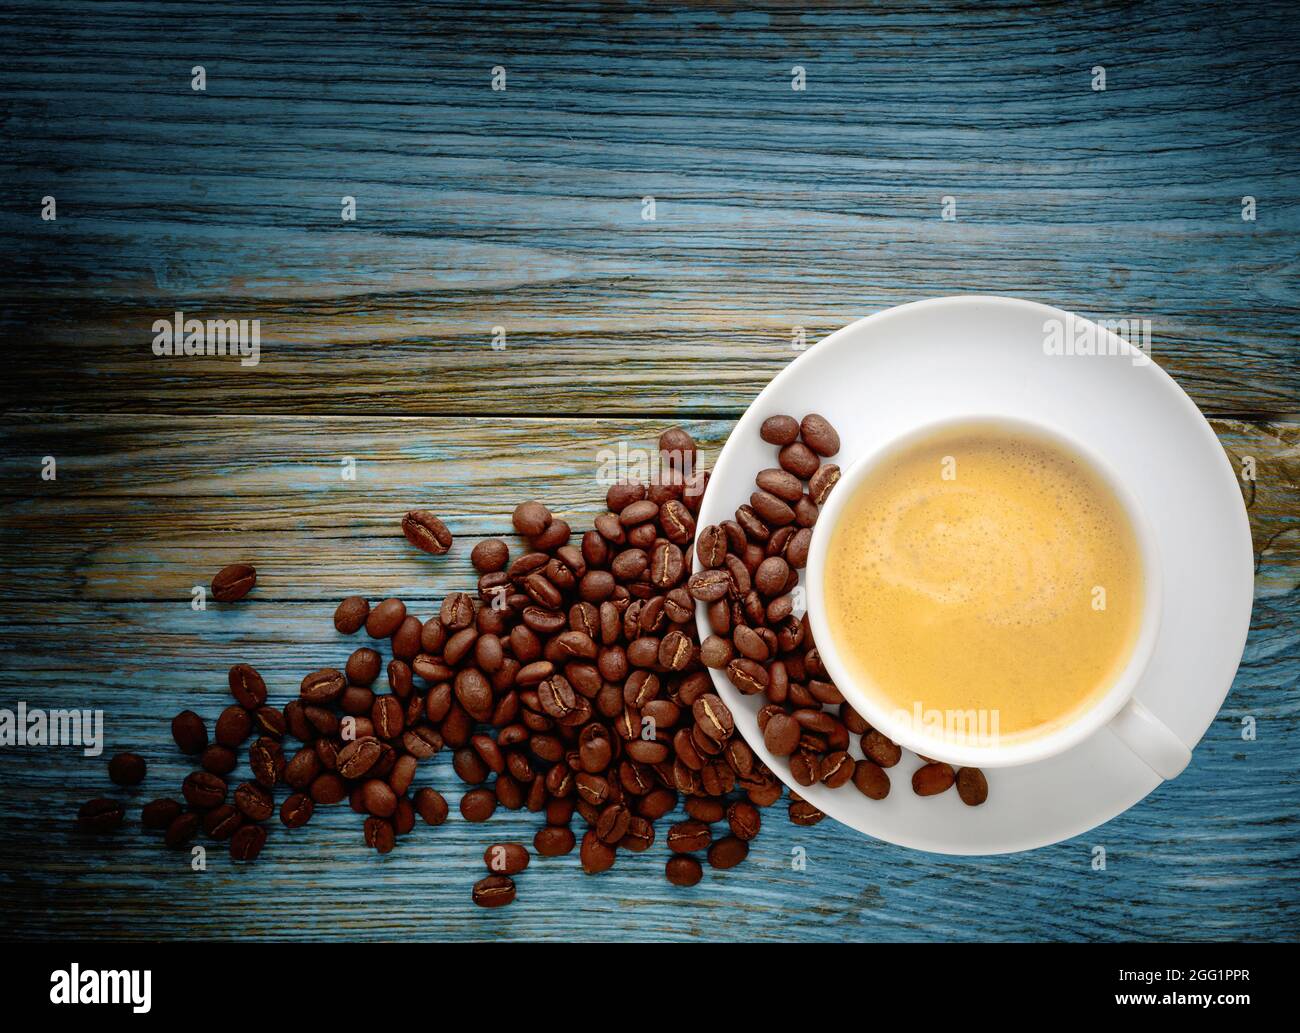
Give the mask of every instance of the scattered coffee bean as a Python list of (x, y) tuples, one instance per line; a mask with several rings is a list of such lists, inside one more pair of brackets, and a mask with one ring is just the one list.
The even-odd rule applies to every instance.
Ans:
[(516, 896), (516, 888), (512, 879), (504, 875), (491, 875), (474, 884), (472, 896), (473, 902), (480, 907), (493, 908), (507, 905), (514, 901)]
[(920, 796), (930, 796), (939, 794), (952, 787), (956, 779), (955, 772), (950, 765), (943, 763), (931, 762), (916, 770), (912, 777), (912, 786), (915, 793)]
[(283, 824), (289, 828), (299, 828), (306, 824), (312, 816), (314, 809), (314, 804), (309, 795), (300, 792), (289, 795), (283, 802), (280, 809), (280, 817)]
[(143, 758), (136, 753), (126, 752), (115, 755), (109, 762), (108, 769), (110, 780), (118, 786), (134, 786), (139, 784), (145, 779), (147, 767)]
[(180, 814), (169, 824), (164, 834), (164, 842), (169, 848), (178, 849), (193, 839), (200, 829), (200, 814), (195, 811), (188, 811)]
[(677, 855), (668, 859), (665, 869), (667, 880), (674, 885), (684, 887), (696, 886), (703, 878), (703, 868), (697, 859), (687, 855)]
[(837, 454), (840, 448), (839, 435), (825, 418), (815, 413), (810, 413), (803, 418), (800, 425), (800, 435), (804, 443), (819, 456), (828, 457)]
[(957, 770), (956, 778), (957, 790), (962, 802), (969, 806), (979, 806), (987, 800), (988, 792), (988, 784), (985, 776), (979, 768), (964, 767)]
[(214, 576), (211, 585), (213, 597), (220, 602), (232, 602), (240, 600), (248, 594), (256, 584), (256, 570), (249, 564), (232, 564), (225, 567)]
[(142, 807), (141, 820), (143, 827), (154, 830), (163, 830), (182, 812), (183, 808), (179, 802), (170, 798), (160, 798), (150, 802)]
[(77, 824), (80, 830), (92, 833), (106, 833), (114, 831), (123, 824), (125, 813), (124, 806), (118, 801), (105, 798), (97, 798), (89, 801), (82, 805), (78, 812)]
[(534, 838), (534, 848), (540, 856), (558, 856), (568, 854), (574, 849), (576, 842), (575, 836), (571, 829), (566, 826), (546, 825), (538, 830)]
[(710, 866), (716, 869), (727, 869), (737, 866), (748, 856), (749, 846), (746, 841), (735, 836), (728, 836), (713, 843), (708, 849), (707, 858)]
[(236, 702), (247, 710), (255, 710), (267, 702), (267, 688), (260, 674), (248, 664), (240, 663), (231, 667), (228, 676), (229, 689)]
[(238, 808), (231, 804), (223, 804), (203, 814), (201, 824), (204, 833), (218, 841), (227, 841), (244, 823), (244, 816)]
[(425, 552), (436, 555), (444, 554), (449, 550), (453, 541), (452, 535), (440, 518), (428, 510), (412, 510), (405, 515), (402, 521), (402, 532), (410, 543)]
[(489, 846), (484, 853), (484, 860), (488, 870), (496, 874), (511, 876), (518, 874), (528, 867), (530, 856), (527, 850), (522, 844), (510, 842)]
[(366, 622), (370, 609), (368, 601), (360, 596), (350, 596), (341, 601), (335, 611), (333, 620), (336, 630), (344, 634), (352, 634), (359, 630)]
[(176, 715), (172, 722), (172, 732), (173, 738), (181, 752), (187, 755), (195, 755), (201, 753), (208, 742), (207, 730), (202, 718), (192, 710), (186, 710)]
[(262, 826), (254, 824), (245, 824), (234, 832), (230, 840), (230, 853), (232, 860), (243, 862), (252, 861), (258, 857), (265, 844), (267, 835), (265, 830)]
[(760, 435), (763, 440), (771, 444), (782, 446), (790, 444), (796, 440), (800, 432), (800, 424), (793, 417), (786, 415), (775, 415), (765, 419), (760, 428)]

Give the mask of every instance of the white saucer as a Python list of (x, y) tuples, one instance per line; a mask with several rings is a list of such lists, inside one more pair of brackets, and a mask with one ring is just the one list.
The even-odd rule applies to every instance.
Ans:
[[(759, 424), (770, 415), (821, 413), (838, 429), (843, 447), (835, 461), (845, 468), (872, 443), (891, 439), (927, 424), (969, 414), (1003, 414), (1053, 425), (1086, 441), (1131, 489), (1159, 539), (1164, 611), (1154, 653), (1135, 696), (1193, 748), (1224, 702), (1244, 649), (1253, 599), (1253, 556), (1250, 530), (1236, 475), (1212, 429), (1191, 400), (1154, 362), (1137, 362), (1131, 354), (1049, 354), (1044, 345), (1047, 321), (1082, 321), (1049, 306), (1009, 298), (960, 295), (899, 306), (855, 322), (816, 344), (772, 380), (735, 426), (713, 469), (698, 526), (729, 520), (754, 489), (754, 474), (776, 464), (776, 449), (759, 438)], [(989, 801), (973, 809), (962, 804), (955, 791), (920, 799), (910, 789), (911, 772), (922, 763), (909, 753), (889, 773), (894, 787), (884, 801), (871, 801), (853, 788), (800, 787), (790, 778), (788, 764), (765, 750), (755, 716), (766, 698), (744, 696), (715, 670), (713, 680), (748, 742), (780, 778), (826, 814), (868, 835), (907, 847), (948, 854), (995, 854), (1030, 849), (1068, 839), (1117, 816), (1152, 791), (1161, 780), (1106, 728), (1064, 754), (1030, 765), (988, 770)], [(702, 604), (696, 616), (702, 637), (710, 633)]]

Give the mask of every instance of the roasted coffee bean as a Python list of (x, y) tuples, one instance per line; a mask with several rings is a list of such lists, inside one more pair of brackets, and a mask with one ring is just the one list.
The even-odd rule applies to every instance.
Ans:
[(804, 480), (811, 478), (817, 470), (820, 464), (819, 456), (810, 448), (802, 442), (794, 442), (781, 448), (778, 458), (780, 466), (785, 470)]
[(701, 530), (696, 541), (696, 556), (702, 569), (713, 569), (720, 568), (724, 562), (727, 550), (727, 538), (723, 529), (715, 525), (710, 525)]
[(111, 758), (108, 765), (108, 771), (110, 779), (114, 784), (121, 786), (132, 786), (140, 784), (145, 778), (147, 767), (143, 758), (136, 753), (125, 752), (118, 754)]
[(986, 801), (988, 794), (988, 786), (986, 778), (980, 768), (965, 767), (957, 769), (956, 782), (958, 793), (963, 803), (969, 806), (979, 806)]
[(234, 749), (215, 743), (205, 748), (200, 757), (200, 766), (206, 771), (219, 776), (224, 776), (232, 772), (238, 764), (238, 757)]
[(122, 825), (125, 817), (125, 808), (121, 802), (106, 798), (97, 798), (84, 803), (78, 810), (77, 825), (81, 831), (100, 834), (114, 831)]
[(508, 905), (516, 899), (516, 888), (512, 879), (504, 875), (491, 875), (475, 883), (472, 893), (473, 902), (480, 907), (493, 908)]
[(692, 470), (695, 466), (697, 455), (697, 446), (692, 436), (683, 427), (673, 427), (663, 432), (660, 436), (658, 442), (661, 460), (668, 470), (678, 474)]
[(712, 834), (708, 825), (698, 820), (689, 820), (674, 824), (669, 830), (667, 837), (668, 848), (675, 853), (691, 853), (708, 848), (712, 840)]
[(271, 816), (274, 810), (273, 800), (270, 792), (258, 784), (246, 782), (236, 788), (233, 799), (235, 807), (249, 820), (257, 822), (264, 821)]
[(454, 538), (441, 519), (429, 510), (412, 510), (403, 517), (402, 524), (403, 534), (412, 545), (425, 552), (436, 555), (446, 554), (452, 544)]
[(471, 562), (475, 569), (483, 574), (503, 571), (509, 562), (509, 547), (505, 542), (499, 539), (486, 539), (476, 544), (471, 553)]
[(574, 834), (567, 826), (548, 824), (537, 831), (534, 838), (534, 848), (540, 856), (560, 856), (570, 853), (574, 848), (576, 841)]
[(800, 800), (791, 802), (788, 813), (791, 822), (797, 825), (806, 827), (816, 825), (825, 818), (825, 814), (813, 805), (806, 801)]
[(396, 835), (394, 825), (388, 820), (381, 817), (372, 816), (365, 819), (364, 826), (364, 838), (367, 846), (374, 848), (379, 854), (386, 854), (392, 851), (396, 842)]
[(884, 799), (890, 792), (890, 781), (888, 776), (882, 768), (870, 760), (863, 759), (856, 762), (852, 780), (854, 784), (863, 795), (875, 800)]
[(399, 699), (393, 695), (381, 695), (375, 699), (370, 716), (375, 735), (380, 739), (389, 740), (399, 737), (404, 729), (405, 721), (405, 712)]
[(881, 767), (886, 768), (896, 765), (901, 758), (902, 750), (898, 745), (878, 731), (872, 729), (861, 737), (861, 748), (866, 757)]
[(618, 845), (628, 833), (632, 816), (630, 811), (623, 804), (615, 802), (608, 804), (601, 810), (595, 826), (595, 830), (598, 837), (602, 842), (614, 846)]
[(212, 595), (218, 602), (231, 602), (239, 600), (246, 596), (256, 584), (256, 569), (250, 565), (236, 563), (222, 568), (214, 577), (211, 584)]
[[(771, 529), (755, 511), (751, 505), (743, 505), (736, 510), (736, 522), (742, 528), (748, 543), (765, 543), (771, 538)], [(733, 575), (734, 580), (737, 576), (737, 563), (742, 565), (739, 557), (728, 555), (727, 566)], [(748, 581), (737, 579), (736, 592), (742, 593), (748, 590)]]
[(231, 804), (223, 804), (203, 814), (201, 823), (203, 832), (211, 838), (218, 841), (227, 841), (244, 823), (244, 816), (237, 807)]
[(760, 437), (768, 443), (780, 446), (786, 445), (796, 440), (800, 432), (800, 424), (793, 417), (786, 415), (774, 415), (764, 420), (760, 428)]
[(822, 464), (809, 481), (809, 496), (815, 505), (821, 505), (825, 503), (830, 493), (840, 479), (840, 468), (834, 464)]
[(406, 607), (402, 600), (395, 598), (389, 598), (376, 605), (370, 612), (365, 623), (367, 634), (374, 639), (390, 638), (406, 618)]
[(454, 689), (457, 700), (469, 716), (479, 721), (485, 721), (490, 717), (493, 706), (492, 687), (484, 675), (475, 668), (464, 668), (456, 675)]
[(755, 482), (759, 489), (787, 503), (794, 503), (803, 495), (804, 489), (802, 481), (797, 477), (785, 470), (777, 468), (762, 470), (756, 477)]
[(744, 840), (735, 836), (728, 836), (714, 842), (708, 849), (707, 858), (710, 866), (716, 869), (727, 869), (737, 866), (747, 857), (749, 849), (748, 843)]
[(616, 848), (601, 841), (592, 828), (583, 837), (580, 849), (580, 860), (583, 871), (590, 875), (604, 872), (612, 867), (616, 859)]
[(213, 808), (226, 801), (228, 786), (224, 779), (205, 771), (196, 771), (187, 775), (182, 785), (182, 793), (187, 803), (192, 807), (202, 810)]
[(766, 598), (772, 598), (785, 592), (791, 570), (789, 565), (785, 559), (779, 556), (772, 556), (763, 560), (754, 575), (754, 584), (759, 593)]
[(769, 674), (762, 664), (748, 658), (741, 657), (732, 660), (726, 667), (727, 677), (739, 691), (747, 695), (757, 694), (766, 690), (769, 682)]
[(241, 745), (252, 732), (253, 720), (248, 711), (236, 704), (224, 709), (219, 716), (215, 726), (215, 740), (221, 745), (232, 749)]
[(779, 713), (771, 716), (763, 730), (764, 742), (768, 750), (776, 756), (789, 756), (795, 749), (798, 744), (801, 731), (797, 722), (787, 714)]
[(174, 716), (171, 727), (173, 738), (181, 752), (187, 755), (193, 755), (201, 753), (208, 743), (208, 737), (206, 727), (201, 717), (192, 710), (185, 710)]
[(724, 669), (734, 656), (732, 642), (718, 635), (711, 635), (701, 644), (699, 654), (700, 661), (707, 667), (714, 669)]
[(720, 600), (733, 589), (733, 581), (728, 569), (706, 569), (692, 574), (687, 583), (687, 589), (692, 598), (704, 602), (712, 602)]
[(177, 801), (170, 798), (158, 798), (143, 806), (141, 814), (141, 822), (143, 827), (154, 830), (163, 830), (182, 812), (183, 806)]
[[(287, 785), (298, 790), (306, 790), (321, 771), (319, 758), (315, 751), (308, 747), (297, 752), (287, 763), (284, 771), (283, 778)], [(342, 758), (342, 750), (337, 757)]]
[(286, 763), (279, 743), (268, 737), (261, 737), (249, 747), (249, 764), (256, 781), (267, 789), (273, 789), (284, 773)]
[(424, 787), (417, 791), (414, 800), (415, 809), (427, 824), (434, 826), (442, 824), (447, 818), (449, 811), (448, 805), (444, 797), (434, 789), (428, 787)]
[(325, 668), (306, 675), (300, 685), (300, 697), (305, 704), (324, 706), (331, 704), (339, 697), (347, 686), (347, 677), (341, 672), (332, 668)]
[(838, 788), (848, 782), (853, 776), (855, 768), (855, 763), (849, 752), (842, 750), (838, 750), (824, 756), (819, 764), (818, 779), (830, 788)]
[(350, 596), (341, 601), (335, 611), (333, 619), (334, 625), (337, 631), (344, 634), (352, 634), (359, 630), (364, 625), (369, 614), (370, 608), (368, 601), (360, 596)]
[(759, 833), (761, 826), (761, 820), (758, 809), (751, 804), (741, 801), (736, 801), (729, 806), (726, 814), (729, 827), (733, 835), (739, 839), (747, 841), (754, 839)]
[(248, 824), (241, 826), (230, 838), (230, 853), (232, 860), (240, 862), (247, 862), (255, 860), (260, 854), (266, 842), (267, 834), (264, 828), (255, 824)]
[(366, 811), (373, 816), (385, 818), (391, 817), (396, 810), (397, 802), (397, 796), (387, 783), (377, 778), (370, 778), (361, 785), (362, 801)]
[(200, 829), (200, 815), (192, 810), (178, 815), (169, 825), (164, 834), (164, 843), (171, 848), (178, 848), (191, 841)]
[(788, 564), (795, 570), (803, 569), (807, 563), (811, 543), (812, 531), (808, 528), (801, 528), (792, 535), (786, 547), (784, 556)]
[(440, 609), (439, 620), (448, 634), (470, 627), (474, 623), (475, 613), (473, 601), (470, 595), (464, 592), (453, 592), (445, 598)]
[(298, 828), (306, 825), (311, 818), (314, 811), (314, 804), (311, 797), (300, 792), (289, 795), (283, 802), (280, 809), (280, 820), (287, 828)]
[(657, 655), (658, 661), (661, 666), (671, 671), (681, 671), (690, 665), (695, 653), (695, 648), (686, 634), (678, 630), (672, 630), (667, 633), (660, 642)]
[(314, 802), (319, 805), (328, 805), (335, 804), (346, 798), (348, 794), (346, 786), (341, 777), (331, 771), (326, 771), (315, 778), (310, 785), (308, 792)]
[(287, 731), (287, 722), (282, 711), (269, 705), (264, 705), (257, 708), (252, 714), (254, 729), (260, 734), (278, 739), (283, 738)]
[(498, 875), (513, 876), (528, 868), (530, 856), (526, 848), (521, 844), (512, 842), (488, 846), (484, 853), (484, 861), (488, 870)]
[(382, 657), (377, 651), (368, 647), (363, 647), (354, 651), (349, 657), (345, 666), (345, 673), (348, 682), (355, 686), (369, 686), (377, 679), (382, 666)]
[(729, 737), (734, 729), (734, 721), (730, 710), (716, 694), (707, 693), (695, 701), (692, 707), (692, 712), (697, 725), (709, 739), (719, 743)]
[(254, 710), (266, 703), (267, 693), (265, 682), (259, 673), (250, 665), (241, 663), (231, 667), (228, 676), (228, 683), (231, 694), (242, 707), (249, 710)]
[(806, 750), (799, 750), (790, 756), (790, 772), (796, 783), (803, 787), (811, 786), (818, 781), (820, 766), (817, 755)]
[(516, 531), (524, 538), (532, 538), (542, 534), (552, 522), (553, 518), (551, 513), (542, 503), (535, 501), (530, 501), (518, 505), (512, 514), (512, 522)]
[(815, 413), (810, 413), (803, 418), (800, 425), (800, 435), (802, 440), (809, 448), (820, 456), (827, 457), (837, 454), (840, 448), (840, 440), (837, 432), (825, 418)]
[(915, 793), (920, 796), (930, 796), (939, 794), (951, 788), (956, 779), (955, 772), (950, 765), (938, 762), (931, 762), (916, 770), (912, 776), (912, 786)]
[(758, 491), (751, 494), (750, 499), (750, 508), (769, 529), (781, 527), (793, 523), (795, 519), (794, 510), (786, 503), (776, 496), (764, 491)]
[(703, 868), (697, 859), (687, 855), (677, 855), (668, 859), (665, 868), (666, 879), (673, 885), (684, 887), (690, 887), (699, 883), (703, 877)]
[(495, 811), (498, 802), (493, 792), (487, 789), (473, 789), (463, 795), (460, 802), (460, 810), (463, 817), (469, 822), (480, 822), (487, 821)]

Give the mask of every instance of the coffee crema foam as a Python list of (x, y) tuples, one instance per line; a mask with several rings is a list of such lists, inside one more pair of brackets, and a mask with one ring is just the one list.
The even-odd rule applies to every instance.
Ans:
[(827, 557), (825, 599), (831, 633), (856, 679), (895, 712), (938, 711), (989, 713), (1002, 743), (1043, 735), (1074, 718), (1096, 702), (1126, 665), (1138, 637), (1143, 591), (1140, 552), (1126, 511), (1088, 463), (1053, 442), (991, 425), (976, 424), (945, 429), (887, 458), (856, 489), (834, 529)]

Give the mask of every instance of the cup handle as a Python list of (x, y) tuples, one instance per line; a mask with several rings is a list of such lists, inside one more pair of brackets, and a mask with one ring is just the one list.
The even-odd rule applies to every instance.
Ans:
[(1112, 732), (1135, 754), (1164, 780), (1173, 779), (1185, 769), (1191, 758), (1191, 751), (1182, 740), (1145, 706), (1135, 699), (1130, 699), (1108, 725)]

